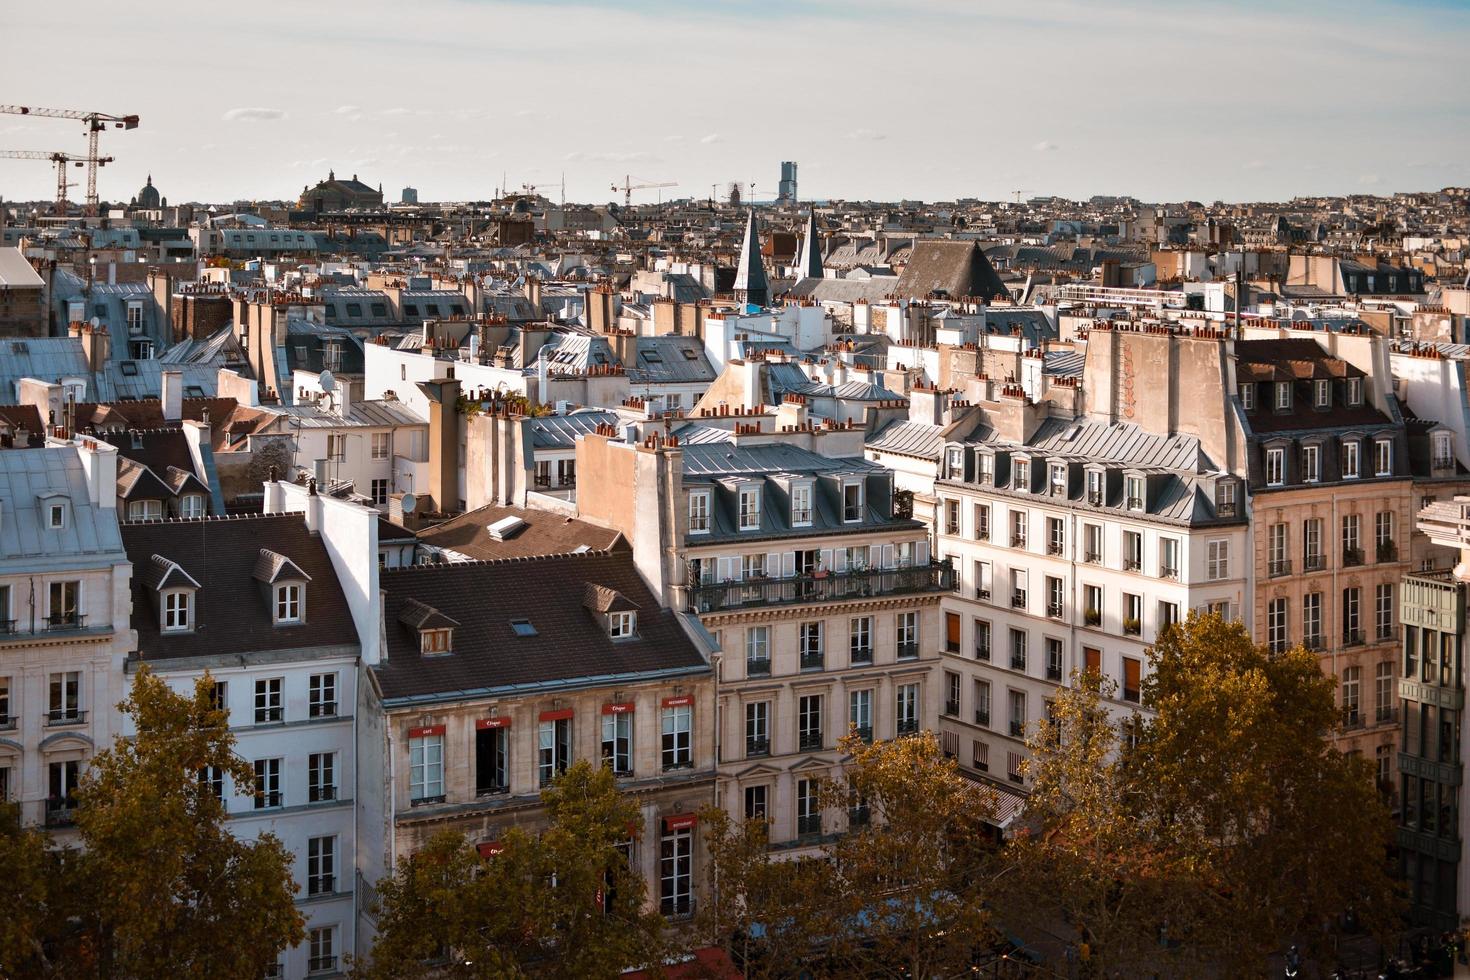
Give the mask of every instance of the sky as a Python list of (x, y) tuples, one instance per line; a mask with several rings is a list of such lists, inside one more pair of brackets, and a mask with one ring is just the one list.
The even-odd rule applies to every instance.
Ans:
[[(140, 115), (139, 129), (104, 133), (101, 152), (117, 159), (99, 174), (103, 199), (131, 198), (149, 173), (171, 203), (293, 198), (331, 171), (382, 186), (389, 202), (412, 185), (424, 201), (486, 199), (500, 187), (534, 186), (549, 198), (604, 204), (625, 176), (678, 187), (635, 192), (634, 201), (723, 193), (730, 182), (754, 183), (758, 200), (774, 196), (781, 160), (797, 161), (803, 199), (896, 200), (1128, 194), (1146, 201), (1280, 201), (1296, 195), (1430, 190), (1470, 180), (1470, 0), (1023, 0), (629, 0), (599, 3), (571, 0), (254, 0), (249, 4), (75, 0), (61, 8), (30, 0), (4, 0), (0, 102)], [(82, 124), (0, 114), (0, 149), (84, 151)], [(46, 162), (0, 160), (0, 197), (50, 198), (55, 172)]]

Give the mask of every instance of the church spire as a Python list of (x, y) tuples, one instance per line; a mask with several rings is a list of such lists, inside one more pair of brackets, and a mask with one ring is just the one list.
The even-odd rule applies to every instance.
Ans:
[(817, 238), (814, 211), (809, 210), (804, 231), (802, 243), (796, 266), (796, 277), (801, 278), (820, 278), (824, 277), (822, 251)]
[(737, 298), (754, 305), (765, 306), (770, 304), (769, 287), (761, 256), (755, 213), (752, 207), (749, 212), (734, 283), (734, 288)]

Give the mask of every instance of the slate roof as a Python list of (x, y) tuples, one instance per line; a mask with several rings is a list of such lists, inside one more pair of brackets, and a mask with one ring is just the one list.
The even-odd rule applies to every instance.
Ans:
[[(418, 539), (426, 544), (454, 551), (473, 559), (487, 560), (571, 553), (581, 549), (602, 551), (612, 547), (620, 538), (620, 533), (550, 511), (494, 506), (487, 506), (468, 512), (442, 524), (419, 532)], [(492, 538), (486, 529), (495, 522), (511, 516), (518, 517), (526, 524), (504, 541)]]
[(934, 461), (941, 459), (944, 443), (942, 435), (943, 427), (926, 423), (899, 419), (887, 423), (869, 438), (866, 443), (867, 449)]
[[(115, 509), (92, 506), (78, 448), (19, 448), (0, 452), (0, 559), (24, 559), (30, 563), (42, 559), (64, 559), (75, 556), (120, 555), (123, 547)], [(71, 501), (64, 528), (51, 529), (44, 518), (45, 494), (57, 494)], [(40, 566), (32, 563), (31, 568), (36, 571)]]
[(898, 282), (896, 293), (903, 297), (922, 298), (937, 294), (954, 299), (965, 297), (988, 298), (1009, 295), (990, 262), (977, 242), (924, 239), (914, 242), (912, 254)]
[[(138, 632), (139, 652), (144, 661), (193, 656), (213, 656), (356, 644), (358, 639), (351, 612), (322, 540), (309, 532), (301, 514), (274, 514), (239, 517), (160, 521), (123, 525), (121, 537), (135, 568), (152, 561), (155, 554), (178, 564), (202, 585), (194, 598), (195, 630), (187, 633), (160, 634), (156, 604), (147, 594), (143, 576), (134, 576), (132, 625)], [(276, 627), (267, 593), (255, 575), (263, 549), (285, 557), (311, 579), (305, 591), (303, 623)]]
[(710, 382), (717, 376), (709, 362), (702, 342), (696, 337), (673, 335), (637, 338), (634, 357), (623, 365), (630, 384)]
[(529, 421), (534, 448), (548, 448), (571, 449), (579, 436), (594, 432), (600, 423), (617, 424), (616, 412), (598, 409), (577, 410), (565, 415), (538, 416)]
[[(518, 560), (424, 565), (380, 571), (385, 629), (385, 661), (372, 669), (386, 703), (454, 697), (506, 689), (527, 693), (543, 686), (561, 686), (657, 672), (671, 675), (704, 673), (710, 668), (679, 624), (675, 613), (662, 607), (636, 572), (630, 550)], [(458, 622), (449, 655), (421, 656), (418, 633), (400, 620), (401, 609), (410, 602), (432, 603), (435, 609)], [(588, 585), (619, 592), (639, 607), (636, 636), (628, 640), (612, 640), (598, 616), (583, 603)], [(510, 621), (527, 619), (536, 631), (534, 636), (518, 636)]]

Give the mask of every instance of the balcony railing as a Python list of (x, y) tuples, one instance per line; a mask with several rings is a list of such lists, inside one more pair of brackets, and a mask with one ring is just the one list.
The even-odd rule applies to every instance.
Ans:
[(1054, 618), (1062, 618), (1064, 609), (1062, 602), (1048, 602), (1047, 609), (1047, 616)]
[(1325, 643), (1322, 635), (1313, 635), (1304, 637), (1303, 642), (1303, 647), (1310, 651), (1322, 651), (1325, 647)]
[(873, 739), (873, 730), (871, 726), (858, 726), (854, 725), (851, 729), (851, 733), (857, 735), (862, 742), (871, 743)]
[(1027, 603), (1027, 593), (1023, 590), (1017, 590), (1012, 593), (1011, 600), (1011, 606), (1014, 608), (1024, 608)]
[(696, 899), (691, 896), (684, 896), (661, 899), (660, 905), (660, 915), (673, 920), (688, 920), (694, 917), (696, 909)]
[(1094, 609), (1087, 609), (1084, 613), (1084, 623), (1088, 626), (1098, 626), (1101, 622), (1101, 614), (1100, 610)]
[(1376, 559), (1378, 563), (1392, 563), (1398, 560), (1397, 550), (1394, 541), (1387, 541), (1379, 542), (1376, 547)]
[(1018, 654), (1013, 652), (1010, 662), (1011, 669), (1021, 671), (1026, 670), (1026, 658), (1025, 654)]
[(1160, 570), (1160, 577), (1164, 579), (1173, 580), (1178, 580), (1179, 576), (1179, 569), (1175, 566), (1162, 566)]
[(1324, 554), (1319, 553), (1306, 555), (1303, 560), (1303, 569), (1308, 572), (1322, 570), (1326, 564)]
[(1024, 736), (1024, 731), (1025, 725), (1024, 721), (1012, 720), (1009, 724), (1009, 732), (1012, 737), (1020, 738)]
[(1431, 466), (1432, 472), (1436, 475), (1455, 472), (1456, 468), (1456, 462), (1454, 456), (1434, 456), (1431, 460)]
[(8, 715), (0, 715), (0, 731), (7, 731), (16, 730), (19, 726), (20, 716)]
[(1047, 554), (1053, 556), (1060, 556), (1064, 554), (1064, 544), (1061, 542), (1048, 542)]
[(747, 676), (769, 676), (771, 672), (771, 661), (769, 657), (750, 659), (746, 660), (746, 672)]
[(1397, 630), (1391, 625), (1380, 625), (1376, 631), (1376, 640), (1379, 642), (1385, 642), (1395, 640), (1397, 635)]
[(1356, 708), (1346, 707), (1342, 709), (1342, 722), (1341, 726), (1343, 730), (1357, 730), (1365, 727), (1366, 720), (1364, 715)]
[(1123, 620), (1123, 632), (1128, 635), (1140, 635), (1141, 631), (1141, 621), (1135, 617), (1128, 617)]
[(46, 617), (44, 621), (47, 630), (55, 632), (73, 630), (79, 630), (84, 628), (86, 615), (77, 613), (56, 614)]
[(75, 798), (67, 797), (59, 799), (47, 799), (45, 806), (45, 826), (50, 827), (68, 827), (74, 824), (77, 806)]
[(1123, 567), (1125, 571), (1137, 571), (1141, 570), (1141, 559), (1134, 557), (1126, 557), (1123, 562)]
[(1344, 646), (1351, 646), (1362, 645), (1364, 642), (1364, 635), (1361, 629), (1349, 629), (1344, 631), (1342, 641)]
[(1048, 664), (1046, 674), (1048, 680), (1055, 681), (1060, 681), (1062, 677), (1062, 669), (1060, 664)]
[(746, 757), (753, 757), (768, 756), (770, 753), (770, 738), (746, 738)]
[(1084, 555), (1084, 562), (1091, 564), (1100, 564), (1102, 560), (1102, 556), (1100, 552), (1088, 551)]
[[(902, 660), (905, 659), (913, 659), (919, 657), (919, 651), (918, 644), (910, 642), (909, 643), (901, 642), (897, 644), (897, 658)], [(950, 652), (959, 652), (958, 644)]]
[[(916, 718), (900, 719), (896, 724), (896, 736), (903, 736), (917, 734), (919, 730), (919, 724)], [(958, 706), (956, 702), (953, 706), (953, 711), (947, 704), (946, 711), (949, 715), (958, 715)]]
[(815, 751), (823, 749), (824, 740), (821, 731), (803, 731), (799, 733), (798, 745), (800, 750), (805, 751)]
[(821, 814), (797, 815), (797, 834), (802, 837), (817, 836), (821, 835)]
[(975, 724), (987, 727), (990, 725), (990, 712), (985, 709), (975, 709)]
[(1364, 565), (1364, 554), (1362, 548), (1343, 548), (1343, 567), (1354, 567)]
[(327, 973), (335, 971), (337, 966), (337, 956), (320, 956), (318, 957), (309, 957), (308, 962), (308, 972), (313, 974), (318, 973)]
[(949, 716), (953, 716), (957, 717), (960, 713), (960, 702), (955, 698), (950, 700), (946, 700), (944, 708), (944, 713)]
[(871, 820), (871, 812), (869, 807), (865, 804), (849, 808), (848, 813), (848, 823), (850, 827), (858, 827), (867, 826)]
[(48, 727), (85, 724), (88, 712), (74, 709), (53, 709), (48, 712), (45, 723)]
[(800, 661), (800, 669), (805, 670), (820, 670), (824, 668), (824, 655), (822, 651), (805, 651), (801, 654)]
[(976, 587), (975, 592), (977, 599), (984, 601), (990, 601), (992, 594), (990, 588)]
[(337, 799), (337, 787), (332, 785), (321, 785), (319, 786), (309, 786), (308, 795), (308, 801), (312, 803), (334, 801)]
[(873, 661), (873, 651), (871, 646), (858, 646), (850, 648), (850, 663), (854, 665), (870, 665)]
[(1013, 533), (1010, 540), (1010, 546), (1014, 549), (1024, 550), (1026, 547), (1026, 536), (1023, 534), (1018, 535)]
[(753, 606), (832, 601), (846, 599), (909, 593), (953, 590), (956, 580), (954, 569), (948, 562), (932, 562), (927, 565), (882, 569), (859, 570), (835, 574), (818, 573), (781, 578), (761, 577), (740, 581), (701, 583), (690, 588), (689, 611), (701, 613)]
[(1291, 563), (1289, 559), (1278, 559), (1268, 561), (1268, 577), (1279, 577), (1291, 574)]
[(1376, 707), (1373, 724), (1377, 725), (1396, 724), (1398, 720), (1398, 708), (1395, 704)]
[(1125, 686), (1122, 690), (1122, 699), (1126, 702), (1135, 703), (1139, 703), (1141, 699), (1141, 693), (1139, 689), (1135, 688), (1130, 688)]
[(0, 635), (8, 635), (15, 634), (17, 630), (16, 620), (12, 619), (4, 619), (0, 621)]
[(991, 660), (991, 648), (989, 644), (977, 644), (975, 651), (975, 656), (977, 660), (983, 661), (987, 662)]

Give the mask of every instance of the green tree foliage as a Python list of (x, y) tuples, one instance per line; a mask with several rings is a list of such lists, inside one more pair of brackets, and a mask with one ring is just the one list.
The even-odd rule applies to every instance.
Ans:
[(1004, 913), (1072, 923), (1097, 975), (1133, 975), (1144, 969), (1170, 971), (1191, 955), (1230, 975), (1254, 975), (1272, 954), (1295, 942), (1315, 957), (1330, 958), (1331, 926), (1347, 909), (1383, 935), (1396, 923), (1400, 902), (1385, 865), (1392, 824), (1367, 761), (1340, 753), (1330, 741), (1338, 722), (1333, 679), (1322, 674), (1316, 655), (1300, 648), (1276, 654), (1252, 643), (1243, 626), (1212, 616), (1195, 617), (1163, 633), (1151, 652), (1153, 673), (1144, 686), (1144, 703), (1157, 714), (1129, 721), (1135, 737), (1120, 744), (1101, 699), (1089, 682), (1059, 693), (1052, 722), (1043, 722), (1031, 739), (1035, 788), (1026, 813), (1037, 831), (1010, 849), (1016, 884)]
[(611, 771), (582, 761), (575, 764), (541, 795), (550, 825), (538, 836), (512, 828), (501, 840), (500, 853), (484, 859), (461, 833), (443, 831), (379, 884), (378, 935), (370, 962), (358, 965), (357, 974), (369, 980), (396, 980), (400, 978), (615, 977), (625, 968), (659, 963), (666, 950), (663, 918), (646, 907), (646, 885), (618, 848), (642, 820), (636, 802), (619, 792)]

